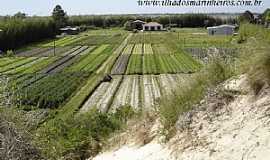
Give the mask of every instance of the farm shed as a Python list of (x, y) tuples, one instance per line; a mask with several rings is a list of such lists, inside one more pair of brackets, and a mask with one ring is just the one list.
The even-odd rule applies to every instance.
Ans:
[(210, 35), (233, 35), (236, 27), (232, 25), (222, 25), (218, 26), (210, 27), (207, 28), (209, 36)]
[(68, 27), (60, 28), (60, 32), (63, 33), (67, 34), (74, 35), (79, 33), (80, 29), (79, 27), (74, 27), (66, 26)]
[(156, 22), (149, 22), (151, 23), (147, 23), (143, 25), (143, 30), (146, 31), (158, 31), (163, 30), (163, 25), (160, 24)]
[(147, 23), (145, 22), (140, 20), (136, 20), (131, 23), (132, 29), (142, 30), (143, 29), (143, 25)]

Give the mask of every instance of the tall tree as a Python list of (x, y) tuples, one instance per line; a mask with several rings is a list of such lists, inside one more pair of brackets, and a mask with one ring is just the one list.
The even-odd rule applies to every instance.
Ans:
[(65, 26), (67, 23), (68, 17), (66, 13), (62, 8), (60, 5), (56, 5), (56, 6), (53, 10), (52, 16), (54, 21), (56, 25), (56, 28), (59, 28)]
[(14, 13), (14, 18), (17, 18), (22, 19), (26, 18), (26, 13), (18, 12), (15, 14)]
[(251, 23), (255, 22), (254, 21), (254, 16), (250, 11), (246, 11), (239, 17), (240, 21), (245, 21)]

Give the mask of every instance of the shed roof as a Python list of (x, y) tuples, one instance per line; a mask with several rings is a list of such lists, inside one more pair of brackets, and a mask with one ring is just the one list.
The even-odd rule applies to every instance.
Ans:
[(71, 30), (75, 31), (79, 29), (78, 27), (74, 27), (66, 26), (68, 27), (60, 28), (61, 31), (63, 31)]
[(233, 25), (232, 25), (224, 24), (226, 25), (215, 26), (211, 27), (207, 27), (207, 29), (211, 29), (224, 28), (237, 28)]
[(162, 26), (162, 25), (156, 22), (151, 22), (144, 24), (144, 26)]
[(141, 23), (145, 24), (146, 22), (140, 20), (136, 20), (132, 22), (135, 23)]

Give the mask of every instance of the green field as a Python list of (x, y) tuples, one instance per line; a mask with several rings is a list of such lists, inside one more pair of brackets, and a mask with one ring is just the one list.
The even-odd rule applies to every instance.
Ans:
[[(71, 35), (60, 38), (52, 39), (20, 48), (14, 56), (0, 58), (0, 75), (11, 77), (7, 88), (15, 92), (12, 102), (19, 110), (30, 111), (49, 111), (35, 133), (39, 135), (38, 140), (42, 139), (42, 143), (46, 145), (46, 155), (52, 152), (51, 145), (54, 147), (56, 143), (62, 144), (59, 139), (55, 140), (49, 135), (60, 134), (61, 129), (58, 125), (62, 125), (65, 121), (69, 122), (72, 117), (80, 117), (76, 115), (84, 115), (93, 110), (97, 113), (107, 115), (112, 115), (116, 112), (128, 106), (133, 110), (137, 112), (152, 111), (159, 106), (159, 100), (166, 96), (174, 93), (173, 89), (180, 86), (183, 82), (187, 81), (189, 77), (201, 70), (207, 62), (203, 61), (187, 51), (186, 48), (192, 48), (207, 49), (211, 47), (227, 47), (230, 43), (231, 37), (215, 36), (210, 36), (196, 33), (205, 32), (205, 29), (178, 29), (174, 32), (159, 32), (133, 33), (114, 28), (116, 29), (107, 29), (91, 30), (75, 35)], [(55, 55), (53, 50), (54, 42), (57, 47), (58, 51)], [(69, 144), (66, 146), (61, 145), (58, 149), (63, 147), (66, 152)]]

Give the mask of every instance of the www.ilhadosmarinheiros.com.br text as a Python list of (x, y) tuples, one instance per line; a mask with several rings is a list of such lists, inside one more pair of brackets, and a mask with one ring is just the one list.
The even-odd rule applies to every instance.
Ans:
[(215, 7), (222, 6), (260, 6), (263, 4), (262, 0), (138, 0), (137, 2), (139, 6), (217, 6)]

